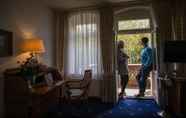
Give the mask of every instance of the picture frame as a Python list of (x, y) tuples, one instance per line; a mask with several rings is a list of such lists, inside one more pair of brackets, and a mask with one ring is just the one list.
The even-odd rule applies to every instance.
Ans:
[(13, 54), (13, 33), (12, 32), (0, 29), (0, 57), (5, 57), (14, 55)]

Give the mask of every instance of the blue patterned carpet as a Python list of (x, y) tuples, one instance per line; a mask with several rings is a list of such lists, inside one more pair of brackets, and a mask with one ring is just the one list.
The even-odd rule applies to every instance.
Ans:
[(150, 99), (121, 99), (123, 100), (119, 100), (118, 104), (115, 105), (102, 103), (100, 101), (94, 100), (91, 101), (91, 99), (88, 103), (84, 104), (80, 103), (68, 104), (63, 103), (63, 104), (56, 106), (50, 108), (48, 114), (47, 113), (47, 118), (162, 118), (158, 114), (161, 110), (154, 100)]
[(127, 99), (125, 100), (120, 100), (118, 104), (108, 111), (107, 111), (99, 116), (99, 118), (161, 118), (158, 113), (161, 111), (161, 110), (154, 100), (146, 99), (147, 100), (143, 99)]

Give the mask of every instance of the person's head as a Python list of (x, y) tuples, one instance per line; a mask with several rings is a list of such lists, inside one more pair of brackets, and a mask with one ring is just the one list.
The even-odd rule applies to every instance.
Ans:
[(147, 37), (143, 37), (141, 40), (141, 44), (144, 46), (147, 46), (148, 44), (149, 39)]
[(121, 39), (118, 43), (118, 48), (120, 49), (124, 48), (124, 43)]

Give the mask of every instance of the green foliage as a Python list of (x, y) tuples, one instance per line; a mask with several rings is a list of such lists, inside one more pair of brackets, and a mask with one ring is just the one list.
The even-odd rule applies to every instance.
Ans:
[(150, 19), (136, 19), (134, 20), (122, 20), (118, 22), (119, 30), (131, 30), (142, 29), (146, 29), (150, 28)]
[(140, 43), (140, 39), (143, 37), (149, 37), (147, 38), (151, 39), (151, 37), (150, 33), (141, 33), (137, 34), (119, 34), (118, 37), (118, 41), (120, 40), (124, 41), (125, 45), (124, 50), (127, 54), (129, 57), (129, 64), (139, 64), (140, 62), (140, 52), (142, 48), (141, 44)]

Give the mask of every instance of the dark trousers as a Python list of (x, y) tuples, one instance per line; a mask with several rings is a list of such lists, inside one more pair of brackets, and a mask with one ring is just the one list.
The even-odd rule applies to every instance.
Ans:
[(144, 94), (144, 93), (146, 89), (146, 81), (149, 76), (151, 71), (152, 71), (152, 65), (148, 67), (142, 67), (144, 66), (141, 67), (139, 73), (138, 73), (136, 78), (138, 82), (139, 88), (139, 93)]
[(127, 75), (120, 75), (121, 81), (121, 92), (124, 93), (125, 91), (125, 89), (127, 85), (129, 78), (129, 76)]

